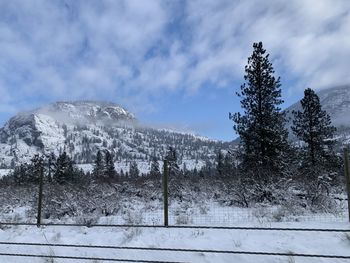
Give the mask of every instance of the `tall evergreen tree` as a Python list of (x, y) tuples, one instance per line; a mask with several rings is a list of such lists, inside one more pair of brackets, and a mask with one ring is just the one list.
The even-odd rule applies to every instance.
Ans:
[(334, 142), (332, 138), (336, 129), (331, 123), (331, 119), (325, 110), (322, 109), (318, 95), (313, 90), (309, 88), (304, 91), (304, 96), (301, 102), (302, 110), (296, 111), (293, 112), (294, 120), (291, 128), (297, 138), (303, 142), (303, 144), (300, 150), (300, 158), (302, 161), (299, 174), (302, 181), (302, 186), (307, 190), (307, 197), (309, 197), (313, 203), (320, 201), (323, 202), (319, 197), (324, 193), (328, 193), (331, 181), (337, 178), (331, 178), (339, 172), (340, 165), (340, 161), (333, 151), (333, 147)]
[(47, 177), (49, 182), (51, 182), (53, 179), (54, 174), (53, 176), (53, 174), (56, 168), (56, 155), (55, 157), (54, 153), (51, 153), (46, 159), (47, 165), (46, 164), (47, 170)]
[(104, 173), (104, 175), (107, 177), (112, 178), (116, 175), (116, 171), (115, 170), (113, 157), (109, 151), (107, 149), (105, 152)]
[(24, 169), (24, 164), (20, 164), (20, 166), (16, 166), (13, 171), (13, 179), (14, 183), (18, 185), (22, 184), (25, 180), (26, 174), (26, 169)]
[(236, 172), (236, 168), (234, 164), (234, 160), (230, 153), (226, 153), (224, 158), (223, 167), (223, 172), (224, 176), (234, 176)]
[(158, 161), (156, 157), (153, 157), (151, 163), (150, 171), (150, 175), (153, 177), (160, 177), (161, 175), (161, 174)]
[(38, 182), (39, 180), (41, 171), (44, 169), (44, 162), (42, 157), (37, 154), (31, 159), (31, 178), (29, 178), (29, 181), (34, 182)]
[(224, 157), (222, 152), (220, 150), (217, 154), (216, 159), (216, 170), (219, 176), (223, 176), (224, 172)]
[(122, 180), (125, 176), (123, 169), (121, 169), (120, 172), (119, 176), (120, 174), (120, 178), (122, 178)]
[(263, 47), (262, 42), (253, 44), (253, 54), (248, 59), (248, 63), (245, 68), (245, 82), (241, 87), (241, 92), (236, 94), (241, 98), (241, 106), (244, 110), (243, 114), (239, 113), (230, 114), (230, 119), (234, 120), (234, 130), (240, 135), (242, 150), (241, 156), (242, 160), (242, 166), (247, 170), (255, 169), (254, 174), (267, 178), (271, 173), (275, 174), (280, 174), (283, 168), (283, 153), (288, 146), (287, 139), (288, 133), (284, 126), (285, 122), (285, 116), (280, 107), (283, 102), (281, 98), (280, 78), (275, 79), (273, 65), (269, 60), (269, 55)]
[(96, 177), (103, 177), (104, 169), (104, 165), (103, 158), (102, 154), (100, 150), (98, 150), (96, 156), (94, 163), (93, 174)]
[(63, 153), (59, 155), (56, 161), (56, 164), (54, 165), (55, 169), (53, 176), (53, 177), (56, 181), (57, 182), (61, 184), (74, 181), (75, 177), (73, 162), (66, 152), (63, 152)]
[(334, 142), (332, 138), (336, 129), (331, 123), (331, 119), (325, 110), (322, 109), (318, 95), (313, 90), (309, 88), (304, 91), (304, 96), (301, 101), (302, 111), (293, 111), (293, 124), (291, 128), (297, 138), (305, 143), (304, 149), (306, 150), (306, 162), (310, 163), (313, 166), (318, 165), (324, 161), (323, 158), (327, 156), (331, 151)]
[(166, 157), (167, 162), (168, 160), (169, 170), (169, 175), (172, 176), (181, 174), (180, 169), (178, 164), (177, 153), (175, 148), (171, 147), (169, 147)]
[(137, 161), (132, 161), (130, 164), (129, 170), (129, 174), (131, 178), (138, 178), (139, 176), (139, 171), (138, 166), (136, 162)]

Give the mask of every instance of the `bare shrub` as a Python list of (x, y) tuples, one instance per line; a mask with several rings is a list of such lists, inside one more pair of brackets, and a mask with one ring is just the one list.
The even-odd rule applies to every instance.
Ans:
[(88, 227), (92, 225), (94, 225), (98, 223), (99, 217), (95, 216), (86, 216), (83, 215), (76, 217), (75, 222), (78, 224), (80, 224)]
[(125, 214), (123, 215), (123, 219), (124, 219), (126, 224), (129, 225), (139, 225), (143, 223), (143, 213), (140, 211), (133, 211), (127, 210)]
[(190, 215), (189, 215), (185, 213), (181, 213), (183, 214), (179, 214), (176, 218), (176, 224), (179, 225), (186, 225), (192, 223), (192, 219), (191, 219)]

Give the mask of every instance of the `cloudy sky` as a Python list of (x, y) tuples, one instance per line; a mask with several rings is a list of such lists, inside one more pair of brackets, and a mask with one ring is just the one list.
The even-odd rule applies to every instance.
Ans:
[(28, 109), (59, 100), (92, 99), (116, 102), (135, 113), (140, 120), (152, 124), (189, 130), (213, 138), (230, 140), (235, 137), (227, 113), (241, 110), (235, 94), (243, 80), (244, 67), (251, 52), (253, 42), (262, 41), (270, 55), (277, 75), (281, 76), (283, 95), (286, 107), (300, 98), (305, 87), (318, 89), (350, 83), (350, 2), (346, 0), (301, 0), (289, 1), (267, 0), (222, 1), (190, 0), (186, 1), (176, 0), (124, 0), (99, 1), (79, 0), (0, 0), (0, 124), (19, 111)]

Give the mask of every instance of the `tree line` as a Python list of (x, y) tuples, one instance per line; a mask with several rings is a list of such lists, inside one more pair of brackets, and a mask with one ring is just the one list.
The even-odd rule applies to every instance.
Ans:
[(136, 179), (142, 176), (150, 176), (160, 178), (161, 174), (158, 158), (154, 157), (150, 163), (150, 170), (148, 173), (142, 174), (139, 169), (137, 162), (134, 160), (129, 162), (129, 168), (126, 172), (121, 169), (118, 173), (114, 164), (115, 160), (113, 154), (107, 150), (98, 150), (95, 157), (92, 171), (85, 171), (78, 166), (66, 152), (61, 153), (57, 158), (53, 153), (47, 156), (37, 154), (27, 163), (20, 164), (14, 167), (13, 171), (1, 178), (1, 183), (6, 184), (25, 185), (29, 183), (38, 184), (42, 172), (45, 180), (49, 182), (63, 184), (73, 184), (91, 181), (114, 181), (124, 179)]

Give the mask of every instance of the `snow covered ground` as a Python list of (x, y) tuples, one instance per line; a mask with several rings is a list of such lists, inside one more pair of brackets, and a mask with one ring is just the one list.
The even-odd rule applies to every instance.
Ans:
[[(249, 251), (337, 255), (350, 256), (350, 233), (316, 232), (272, 231), (215, 230), (140, 228), (58, 227), (7, 227), (2, 226), (0, 233), (0, 241), (66, 244), (76, 244), (122, 246), (132, 246), (166, 248), (183, 248), (240, 251)], [(31, 247), (0, 245), (0, 253), (17, 253), (78, 256), (87, 257), (135, 259), (186, 262), (213, 262), (217, 263), (224, 262), (312, 262), (345, 262), (347, 260), (293, 257), (263, 256), (203, 253), (129, 250), (78, 248), (48, 247)], [(326, 228), (333, 228), (350, 229), (350, 223), (317, 223), (306, 222), (302, 223), (274, 223), (254, 224), (250, 226), (279, 227)], [(41, 262), (74, 262), (70, 260), (46, 259), (28, 258), (0, 257), (0, 262), (27, 262), (32, 263)], [(98, 262), (108, 262), (106, 261), (94, 261)]]
[(14, 170), (10, 169), (0, 169), (0, 178), (2, 178), (2, 177), (7, 175)]
[[(350, 256), (350, 225), (347, 221), (347, 214), (345, 210), (340, 214), (307, 214), (289, 217), (281, 217), (282, 212), (275, 206), (254, 208), (222, 207), (214, 204), (198, 206), (197, 211), (192, 207), (187, 207), (185, 211), (181, 205), (174, 203), (170, 206), (169, 225), (186, 225), (239, 226), (297, 228), (316, 228), (349, 229), (349, 232), (307, 232), (279, 231), (198, 229), (194, 228), (183, 229), (179, 228), (132, 228), (98, 227), (49, 226), (38, 228), (34, 226), (0, 226), (0, 242), (15, 242), (55, 244), (70, 244), (162, 248), (200, 249), (263, 252), (316, 254)], [(198, 253), (161, 251), (127, 250), (92, 248), (75, 248), (44, 246), (13, 246), (0, 244), (0, 253), (40, 254), (44, 255), (104, 258), (140, 259), (144, 260), (186, 262), (273, 262), (348, 262), (345, 260), (279, 256), (264, 256), (233, 254)], [(163, 212), (158, 204), (149, 203), (146, 211), (140, 203), (132, 202), (132, 206), (127, 207), (129, 213), (95, 218), (94, 224), (146, 224), (163, 225)], [(108, 261), (98, 261), (9, 257), (0, 256), (0, 262), (12, 263), (17, 262), (41, 263), (50, 262), (90, 262), (99, 263)], [(28, 207), (19, 207), (8, 214), (10, 222), (24, 222), (26, 218)], [(64, 223), (83, 223), (90, 219), (83, 216), (80, 221), (76, 218), (69, 217), (58, 220), (43, 220), (43, 222)], [(299, 222), (285, 222), (289, 220)]]
[[(282, 227), (299, 228), (334, 228), (349, 229), (349, 233), (339, 232), (315, 232), (216, 230), (211, 229), (149, 228), (77, 227), (68, 226), (64, 227), (53, 226), (38, 228), (31, 226), (12, 226), (0, 225), (0, 242), (27, 242), (59, 244), (76, 244), (138, 247), (197, 249), (286, 253), (326, 254), (350, 256), (350, 225), (347, 220), (347, 210), (345, 196), (337, 195), (338, 205), (329, 210), (316, 210), (309, 207), (304, 208), (297, 202), (276, 205), (260, 203), (248, 208), (235, 206), (231, 199), (213, 184), (209, 193), (205, 189), (209, 185), (202, 181), (197, 190), (191, 190), (194, 185), (190, 184), (178, 185), (170, 184), (174, 189), (179, 188), (177, 192), (173, 191), (169, 199), (169, 225), (244, 226)], [(105, 184), (90, 185), (73, 188), (58, 185), (44, 190), (42, 217), (44, 223), (115, 224), (136, 224), (163, 225), (163, 201), (159, 179), (153, 181), (121, 182), (112, 186)], [(339, 262), (347, 262), (344, 260), (272, 256), (262, 256), (204, 253), (104, 249), (51, 247), (47, 246), (11, 246), (0, 243), (0, 253), (16, 253), (61, 256), (137, 259), (160, 261), (193, 262)], [(35, 222), (37, 202), (35, 198), (37, 189), (36, 185), (14, 188), (4, 187), (1, 192), (1, 206), (0, 222)], [(90, 262), (86, 261), (34, 258), (25, 258), (5, 257), (0, 255), (0, 263), (27, 262), (31, 263), (60, 262)], [(109, 262), (100, 260), (92, 263)], [(87, 195), (77, 195), (86, 191)], [(222, 197), (212, 197), (221, 193)]]

